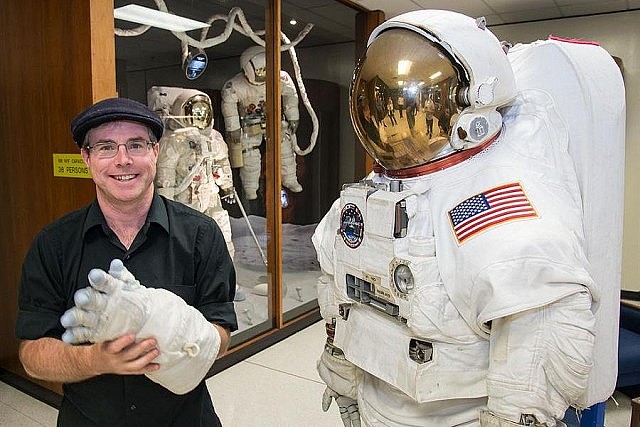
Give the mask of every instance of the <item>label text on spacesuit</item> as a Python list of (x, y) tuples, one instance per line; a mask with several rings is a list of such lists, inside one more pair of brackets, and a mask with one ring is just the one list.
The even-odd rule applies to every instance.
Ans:
[(59, 177), (84, 178), (91, 178), (91, 175), (80, 154), (54, 153), (53, 156), (53, 172), (54, 176)]

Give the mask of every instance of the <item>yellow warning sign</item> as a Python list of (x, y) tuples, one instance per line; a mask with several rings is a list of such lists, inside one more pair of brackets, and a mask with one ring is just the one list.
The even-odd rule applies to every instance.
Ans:
[(53, 153), (53, 172), (54, 176), (59, 177), (82, 178), (91, 178), (91, 175), (80, 154), (59, 154)]

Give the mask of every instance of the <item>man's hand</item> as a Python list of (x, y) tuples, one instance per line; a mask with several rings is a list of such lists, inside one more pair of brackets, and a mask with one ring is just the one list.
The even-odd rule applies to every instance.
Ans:
[(345, 427), (360, 427), (361, 425), (358, 405), (356, 400), (345, 396), (341, 396), (333, 390), (327, 387), (324, 392), (322, 399), (322, 408), (324, 412), (327, 412), (331, 404), (332, 400), (335, 400), (340, 412), (341, 418)]
[(97, 356), (98, 363), (106, 374), (131, 375), (142, 375), (156, 371), (160, 368), (160, 364), (152, 362), (161, 353), (157, 348), (157, 341), (152, 338), (146, 339), (136, 343), (134, 334), (127, 334), (113, 340), (94, 344)]

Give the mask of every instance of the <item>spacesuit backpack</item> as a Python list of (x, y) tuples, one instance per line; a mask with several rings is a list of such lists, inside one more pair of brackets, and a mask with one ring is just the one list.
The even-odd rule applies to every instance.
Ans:
[(581, 192), (587, 255), (600, 298), (594, 305), (596, 319), (594, 359), (596, 363), (591, 375), (587, 399), (589, 405), (607, 400), (614, 390), (617, 376), (617, 348), (618, 334), (611, 332), (618, 329), (621, 272), (624, 181), (625, 96), (622, 74), (612, 57), (602, 48), (594, 43), (550, 37), (549, 39), (528, 44), (519, 44), (509, 49), (508, 57), (513, 67), (518, 90), (541, 90), (550, 94), (568, 129), (569, 151), (575, 167)]

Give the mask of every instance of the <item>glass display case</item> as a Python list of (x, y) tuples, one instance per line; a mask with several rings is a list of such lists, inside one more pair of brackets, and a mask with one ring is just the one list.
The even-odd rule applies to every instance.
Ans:
[[(265, 22), (269, 4), (264, 1), (195, 2), (184, 0), (164, 0), (168, 12), (210, 25), (203, 30), (173, 31), (152, 27), (145, 29), (137, 23), (116, 19), (116, 79), (119, 94), (159, 107), (149, 96), (150, 88), (170, 88), (169, 93), (176, 90), (197, 91), (207, 95), (213, 108), (211, 129), (224, 138), (231, 169), (232, 191), (220, 184), (215, 191), (227, 218), (238, 285), (235, 304), (239, 327), (232, 335), (231, 354), (287, 329), (297, 329), (319, 319), (316, 286), (320, 271), (311, 237), (317, 225), (339, 194), (341, 183), (354, 181), (354, 153), (356, 144), (348, 113), (348, 90), (355, 64), (357, 8), (335, 0), (283, 0), (279, 8), (282, 51), (278, 58), (280, 70), (280, 102), (269, 101), (267, 89), (278, 73), (267, 73), (270, 49), (260, 51), (259, 44), (266, 39), (266, 27), (273, 28), (273, 23)], [(278, 147), (272, 146), (267, 129), (273, 116), (272, 126), (278, 126)], [(165, 112), (170, 121), (183, 114), (184, 110), (166, 105)], [(184, 191), (201, 173), (182, 174), (192, 181), (176, 183)], [(158, 10), (158, 0), (138, 0), (137, 5)], [(114, 9), (127, 5), (128, 1), (114, 0)], [(278, 104), (281, 111), (272, 115), (268, 106)], [(169, 96), (173, 101), (166, 104), (185, 103), (178, 96)], [(197, 157), (206, 151), (192, 142)], [(195, 187), (192, 196), (200, 198)]]

